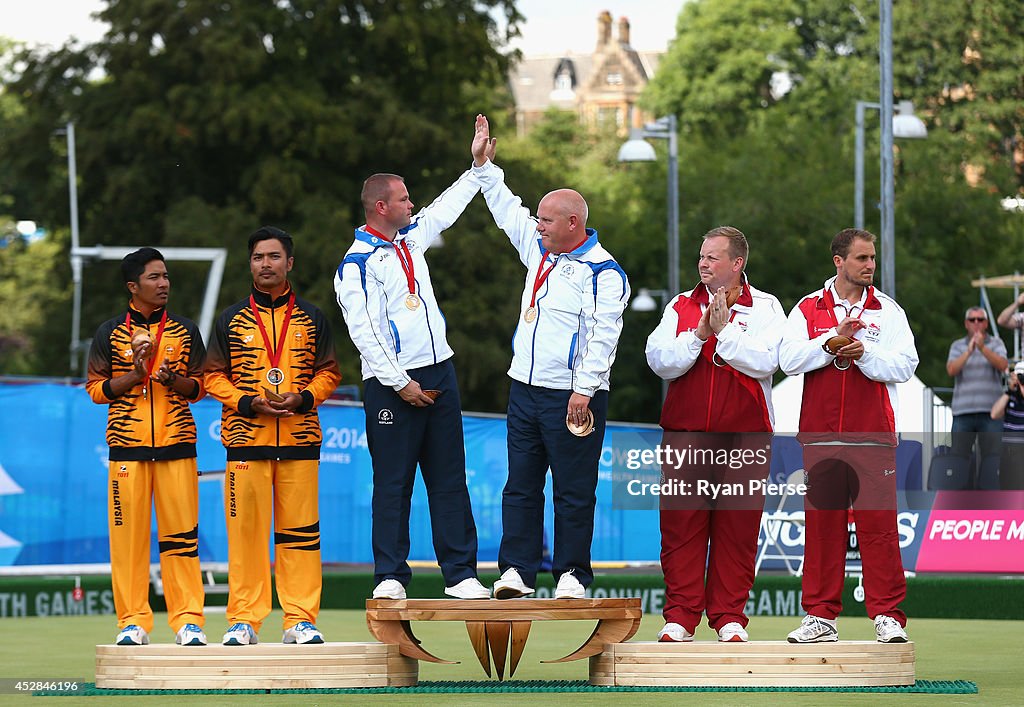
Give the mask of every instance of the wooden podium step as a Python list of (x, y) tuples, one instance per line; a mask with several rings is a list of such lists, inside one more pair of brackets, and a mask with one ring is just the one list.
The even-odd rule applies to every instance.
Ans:
[(745, 643), (696, 642), (684, 643), (633, 642), (607, 645), (603, 653), (590, 658), (590, 681), (591, 685), (616, 686), (799, 687), (835, 687), (912, 685), (915, 681), (915, 655), (913, 643), (891, 644), (863, 641), (844, 641), (832, 643), (792, 644), (782, 641), (760, 641)]
[(216, 645), (185, 647), (169, 644), (138, 646), (96, 645), (96, 684), (99, 689), (272, 689), (412, 686), (418, 683), (418, 662), (400, 655), (399, 646), (376, 643), (339, 643), (314, 645), (288, 645), (272, 643), (243, 646)]

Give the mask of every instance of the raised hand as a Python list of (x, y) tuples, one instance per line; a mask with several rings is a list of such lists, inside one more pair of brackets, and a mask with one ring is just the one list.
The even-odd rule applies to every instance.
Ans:
[(475, 166), (482, 166), (487, 160), (492, 159), (495, 153), (496, 145), (496, 139), (490, 138), (488, 119), (483, 114), (478, 114), (476, 118), (475, 131), (471, 147), (471, 150)]

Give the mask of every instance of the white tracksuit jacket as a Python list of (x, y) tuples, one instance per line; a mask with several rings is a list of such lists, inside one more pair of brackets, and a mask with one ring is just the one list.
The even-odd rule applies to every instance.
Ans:
[[(335, 292), (351, 337), (360, 353), (363, 380), (375, 377), (383, 384), (399, 391), (411, 381), (408, 370), (440, 363), (455, 355), (446, 338), (446, 323), (435, 297), (424, 253), (440, 234), (455, 222), (483, 184), (481, 167), (466, 171), (440, 196), (414, 216), (409, 226), (401, 230), (393, 243), (368, 233), (363, 226), (355, 230), (355, 238), (334, 278)], [(409, 292), (408, 281), (395, 253), (397, 244), (404, 240), (413, 259), (417, 295), (421, 301), (419, 308), (411, 310), (404, 305)]]
[[(586, 241), (573, 251), (554, 256), (543, 252), (537, 230), (537, 221), (505, 185), (503, 170), (488, 162), (478, 169), (484, 177), (483, 194), (496, 224), (505, 231), (526, 269), (525, 287), (522, 294), (517, 328), (513, 337), (513, 358), (508, 374), (513, 379), (530, 385), (559, 390), (569, 390), (592, 397), (597, 390), (609, 390), (610, 373), (622, 327), (623, 311), (629, 300), (630, 290), (626, 274), (610, 254), (598, 241), (597, 231), (588, 228)], [(537, 293), (537, 318), (527, 323), (522, 315), (530, 305), (534, 282), (542, 256), (555, 267)]]

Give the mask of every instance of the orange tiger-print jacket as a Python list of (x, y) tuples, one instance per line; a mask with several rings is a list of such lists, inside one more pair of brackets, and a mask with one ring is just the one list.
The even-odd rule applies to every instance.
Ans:
[[(132, 332), (140, 328), (147, 328), (155, 341), (164, 309), (157, 309), (148, 319), (129, 304), (128, 311), (105, 322), (97, 329), (89, 353), (86, 389), (94, 402), (109, 405), (106, 440), (110, 448), (109, 459), (115, 461), (172, 460), (196, 457), (196, 429), (189, 405), (204, 396), (203, 371), (205, 349), (198, 328), (192, 321), (169, 312), (158, 347), (154, 352), (154, 372), (165, 359), (171, 370), (182, 377), (187, 377), (195, 383), (195, 393), (188, 398), (154, 380), (136, 386), (119, 397), (114, 397), (109, 383), (112, 378), (129, 373), (134, 366), (131, 342)], [(126, 319), (130, 313), (132, 331), (126, 328)]]
[[(205, 385), (208, 394), (223, 404), (221, 434), (229, 462), (263, 459), (319, 459), (322, 434), (316, 407), (329, 397), (341, 380), (329, 325), (321, 311), (306, 300), (296, 297), (277, 366), (284, 376), (280, 383), (273, 383), (271, 357), (247, 297), (222, 311), (217, 321), (211, 340), (206, 364)], [(253, 288), (251, 292), (273, 351), (277, 349), (286, 315), (291, 288), (271, 303), (270, 295)], [(289, 417), (277, 418), (258, 414), (251, 409), (254, 398), (264, 396), (264, 386), (278, 393), (295, 392), (303, 396), (303, 404)]]

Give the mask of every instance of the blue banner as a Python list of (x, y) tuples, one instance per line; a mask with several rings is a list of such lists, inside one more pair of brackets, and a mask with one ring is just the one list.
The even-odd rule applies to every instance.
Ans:
[[(0, 565), (108, 563), (106, 406), (94, 404), (82, 388), (50, 384), (0, 384)], [(320, 472), (320, 507), (323, 562), (371, 564), (371, 512), (372, 470), (366, 442), (363, 409), (357, 404), (330, 404), (320, 407), (323, 441)], [(636, 450), (653, 449), (661, 439), (661, 430), (652, 426), (609, 423), (600, 462), (593, 554), (594, 561), (658, 561), (660, 549), (659, 518), (656, 503), (629, 508), (613, 503), (613, 491), (623, 479), (635, 477)], [(507, 474), (506, 428), (503, 416), (466, 414), (464, 420), (468, 484), (478, 531), (480, 561), (495, 561), (501, 536), (501, 494)], [(209, 398), (192, 405), (198, 431), (198, 467), (200, 471), (200, 556), (203, 561), (227, 562), (227, 548), (223, 501), (225, 454), (219, 438), (220, 404)], [(411, 508), (411, 559), (429, 561), (434, 559), (425, 489), (418, 475)], [(773, 442), (772, 480), (782, 481), (802, 465), (798, 446), (792, 438), (780, 437)], [(901, 482), (920, 477), (920, 445), (908, 452), (899, 472)], [(554, 524), (549, 475), (546, 491), (545, 523), (547, 544), (550, 548)], [(781, 563), (765, 562), (765, 568), (781, 568)], [(152, 562), (158, 561), (154, 537)]]

